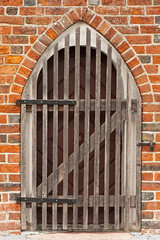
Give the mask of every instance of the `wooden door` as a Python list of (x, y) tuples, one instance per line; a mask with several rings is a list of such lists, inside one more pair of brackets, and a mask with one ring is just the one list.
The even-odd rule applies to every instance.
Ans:
[[(121, 72), (122, 68), (122, 60), (118, 55), (116, 63), (112, 59), (112, 48), (106, 41), (106, 54), (102, 50), (102, 37), (96, 33), (95, 49), (92, 45), (92, 36), (90, 28), (86, 28), (86, 44), (81, 46), (81, 27), (75, 29), (75, 44), (70, 47), (70, 33), (64, 37), (64, 48), (59, 49), (58, 42), (53, 45), (53, 54), (48, 58), (43, 57), (41, 63), (42, 67), (38, 72), (34, 71), (32, 75), (32, 100), (22, 100), (21, 134), (22, 162), (22, 190), (21, 194), (22, 208), (22, 229), (40, 229), (65, 230), (98, 230), (102, 231), (111, 229), (124, 230), (139, 228), (139, 212), (140, 204), (136, 202), (136, 195), (131, 195), (130, 169), (129, 164), (132, 159), (130, 155), (132, 142), (131, 135), (133, 124), (132, 118), (140, 119), (139, 100), (131, 98), (131, 75), (127, 69), (126, 74), (126, 100), (124, 96), (124, 85)], [(26, 127), (27, 115), (30, 122), (32, 144), (31, 151), (31, 166), (27, 168), (31, 175), (31, 181), (26, 178), (27, 172), (26, 168), (27, 156), (25, 147), (26, 141)], [(130, 219), (131, 208), (137, 210), (137, 224), (130, 220), (128, 225), (126, 219)], [(29, 180), (32, 191), (23, 189)], [(136, 138), (140, 140), (139, 126), (138, 124)], [(137, 184), (137, 199), (141, 193)], [(29, 96), (29, 86), (24, 95)], [(137, 148), (137, 159), (141, 153)]]

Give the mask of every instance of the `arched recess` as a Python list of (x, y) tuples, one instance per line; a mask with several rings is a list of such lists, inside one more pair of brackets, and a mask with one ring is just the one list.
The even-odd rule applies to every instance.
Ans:
[(141, 140), (141, 102), (138, 88), (132, 75), (119, 53), (111, 46), (109, 42), (92, 28), (83, 22), (78, 22), (60, 35), (48, 48), (40, 58), (32, 72), (23, 91), (21, 103), (21, 200), (22, 229), (40, 229), (45, 230), (50, 227), (54, 230), (108, 230), (112, 229), (121, 230), (140, 230), (141, 180), (141, 173), (140, 166), (141, 158), (140, 149), (137, 145)]

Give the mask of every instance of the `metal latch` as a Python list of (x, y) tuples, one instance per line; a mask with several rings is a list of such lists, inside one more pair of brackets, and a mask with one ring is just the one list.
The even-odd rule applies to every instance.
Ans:
[(150, 146), (150, 151), (154, 151), (154, 148), (155, 142), (150, 143), (148, 142), (140, 142), (142, 143), (138, 143), (137, 146)]

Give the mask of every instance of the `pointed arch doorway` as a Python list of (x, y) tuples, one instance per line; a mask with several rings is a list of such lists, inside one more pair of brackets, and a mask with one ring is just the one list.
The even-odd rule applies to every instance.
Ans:
[(79, 22), (67, 30), (53, 42), (39, 60), (30, 77), (25, 87), (20, 101), (21, 107), (21, 196), (19, 200), (21, 204), (22, 230), (32, 229), (36, 230), (40, 229), (45, 230), (49, 229), (56, 230), (89, 230), (93, 231), (116, 230), (140, 230), (141, 181), (140, 176), (141, 172), (140, 168), (141, 154), (137, 143), (141, 142), (141, 104), (139, 92), (132, 76), (122, 58), (114, 48), (100, 35), (86, 24)]

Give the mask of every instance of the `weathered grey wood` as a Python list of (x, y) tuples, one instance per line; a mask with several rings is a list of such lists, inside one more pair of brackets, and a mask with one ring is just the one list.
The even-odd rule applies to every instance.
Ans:
[[(32, 197), (37, 197), (37, 173), (36, 175), (37, 169), (37, 105), (33, 105), (32, 108)], [(37, 216), (36, 203), (32, 203), (32, 229), (35, 230), (37, 229)], [(37, 99), (37, 83), (35, 80), (37, 76), (35, 75), (37, 74), (33, 74), (32, 85), (32, 97), (33, 99)]]
[[(56, 198), (57, 196), (57, 175), (58, 157), (58, 105), (54, 105), (53, 108), (53, 177), (52, 192), (53, 198)], [(58, 99), (58, 44), (56, 44), (54, 48), (54, 64), (53, 69), (54, 73), (53, 90), (53, 99)], [(52, 208), (52, 229), (55, 230), (57, 229), (57, 203), (53, 203)]]
[(99, 35), (97, 35), (96, 38), (96, 69), (95, 96), (96, 99), (95, 104), (95, 139), (94, 158), (94, 201), (93, 218), (93, 222), (94, 228), (97, 228), (98, 226), (98, 220), (99, 202), (99, 170), (100, 152), (100, 97), (101, 79), (101, 40)]
[[(76, 31), (76, 37), (75, 56), (75, 99), (77, 102), (76, 106), (75, 104), (74, 119), (74, 167), (73, 186), (73, 197), (76, 199), (78, 199), (78, 171), (79, 153), (79, 104), (80, 86), (80, 28), (77, 28)], [(73, 229), (77, 229), (78, 227), (78, 202), (73, 205)]]
[[(63, 177), (64, 175), (63, 182), (63, 192), (64, 198), (67, 198), (68, 192), (68, 119), (68, 106), (65, 105), (64, 107), (63, 118), (63, 160), (64, 168)], [(64, 69), (64, 99), (68, 99), (69, 93), (69, 36), (68, 34), (65, 38), (65, 50)], [(68, 205), (66, 202), (63, 207), (63, 229), (66, 230), (68, 226)]]
[(121, 127), (120, 129), (121, 125), (121, 95), (120, 91), (121, 85), (121, 60), (118, 56), (117, 61), (117, 67), (116, 86), (116, 135), (115, 154), (115, 204), (114, 219), (115, 229), (119, 229), (119, 208), (119, 204), (120, 192), (119, 194), (120, 188), (120, 145), (121, 131), (120, 133)]
[(84, 178), (83, 197), (84, 197), (83, 202), (83, 229), (87, 229), (88, 227), (88, 190), (89, 168), (89, 131), (90, 113), (90, 66), (91, 50), (90, 46), (91, 42), (91, 32), (87, 27), (86, 34), (86, 64), (85, 83), (85, 121), (84, 140)]
[(131, 154), (131, 84), (130, 80), (131, 81), (129, 72), (127, 70), (127, 105), (128, 103), (126, 115), (127, 116), (126, 121), (127, 128), (126, 133), (126, 187), (125, 204), (125, 217), (124, 230), (127, 231), (129, 230), (130, 222), (130, 172)]
[[(105, 99), (101, 99), (100, 102), (100, 109), (101, 111), (105, 111), (106, 109), (106, 101)], [(79, 111), (84, 111), (85, 109), (85, 100), (81, 99), (79, 101)], [(111, 111), (115, 111), (116, 109), (116, 99), (111, 99)], [(90, 111), (95, 111), (95, 101), (96, 100), (92, 99), (90, 101)], [(137, 101), (136, 99), (132, 99), (132, 110), (136, 110), (137, 108)], [(126, 100), (122, 99), (121, 102), (121, 108), (122, 110), (126, 109)], [(27, 112), (32, 111), (32, 107), (28, 105), (27, 106)], [(42, 106), (38, 105), (37, 107), (37, 111), (42, 111)], [(48, 106), (48, 111), (53, 111), (53, 106), (48, 105), (50, 106)], [(69, 106), (69, 111), (74, 111), (74, 106)], [(63, 111), (63, 106), (59, 106), (59, 111)]]
[[(136, 167), (136, 208), (137, 230), (140, 231), (141, 229), (141, 147), (139, 146), (137, 146), (136, 153), (137, 166)], [(136, 138), (137, 144), (141, 142), (141, 125), (142, 121), (141, 116), (141, 101), (140, 97), (138, 97), (137, 108), (137, 117), (136, 122), (137, 120)], [(137, 95), (139, 96), (139, 91)]]
[[(63, 163), (58, 167), (57, 171), (58, 179), (58, 183), (60, 183), (63, 179), (63, 170), (64, 166)], [(73, 169), (74, 163), (74, 154), (72, 153), (69, 158), (68, 161), (68, 170), (69, 174)], [(94, 133), (90, 136), (89, 141), (89, 152), (91, 153), (94, 149), (94, 143), (95, 133)], [(116, 113), (114, 113), (111, 118), (111, 133), (115, 130), (116, 120)], [(105, 137), (105, 124), (104, 122), (101, 126), (100, 131), (100, 139), (101, 143), (104, 139)], [(52, 189), (52, 182), (53, 174), (51, 173), (48, 177), (48, 194)], [(80, 147), (79, 152), (80, 150), (79, 164), (84, 158), (84, 142)], [(39, 196), (41, 196), (42, 186), (42, 184), (41, 184), (37, 187), (38, 195)], [(126, 112), (124, 111), (122, 111), (122, 117), (121, 122), (124, 122), (126, 118)]]
[(110, 156), (110, 142), (111, 124), (110, 118), (111, 106), (111, 82), (112, 64), (112, 59), (111, 61), (112, 53), (112, 49), (109, 45), (108, 47), (107, 61), (106, 78), (106, 100), (105, 119), (105, 154), (104, 173), (104, 229), (109, 229), (109, 174)]
[[(26, 107), (25, 105), (21, 105), (21, 197), (26, 197), (26, 126)], [(27, 203), (23, 202), (21, 204), (21, 222), (22, 230), (26, 230), (26, 204)]]
[[(48, 122), (47, 105), (43, 105), (43, 127), (42, 147), (42, 197), (46, 198), (47, 196), (47, 144), (47, 128)], [(43, 99), (47, 99), (47, 65), (47, 61), (48, 60), (44, 59), (43, 64)], [(44, 203), (42, 205), (42, 230), (46, 230), (47, 228), (47, 205), (48, 204)]]

